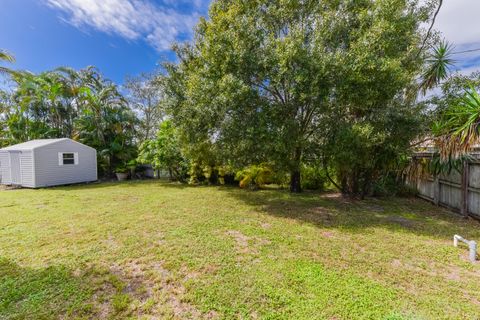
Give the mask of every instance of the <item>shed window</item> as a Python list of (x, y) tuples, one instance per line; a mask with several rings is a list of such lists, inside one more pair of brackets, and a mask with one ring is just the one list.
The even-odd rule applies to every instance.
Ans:
[(77, 165), (78, 163), (78, 153), (70, 152), (60, 152), (59, 154), (58, 152), (58, 157), (59, 163), (57, 163), (61, 166), (66, 165)]
[(63, 153), (63, 165), (70, 165), (75, 164), (74, 153)]

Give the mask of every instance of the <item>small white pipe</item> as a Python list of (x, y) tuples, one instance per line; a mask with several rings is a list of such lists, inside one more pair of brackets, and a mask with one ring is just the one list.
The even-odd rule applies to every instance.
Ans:
[(475, 262), (476, 261), (477, 243), (474, 241), (470, 241), (469, 244), (469, 257), (471, 262)]
[(462, 237), (458, 235), (454, 235), (453, 242), (454, 242), (454, 246), (457, 247), (458, 245), (458, 241), (459, 241), (463, 242), (469, 246), (469, 258), (471, 262), (475, 262), (476, 260), (477, 243), (475, 241), (471, 240), (472, 241), (467, 240)]

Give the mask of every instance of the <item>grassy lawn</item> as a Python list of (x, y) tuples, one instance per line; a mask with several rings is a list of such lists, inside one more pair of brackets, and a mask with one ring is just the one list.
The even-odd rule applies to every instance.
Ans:
[(313, 194), (291, 195), (286, 192), (273, 190), (254, 192), (225, 187), (193, 187), (151, 181), (52, 188), (48, 189), (0, 191), (0, 319), (102, 318), (257, 319), (480, 319), (480, 264), (473, 265), (468, 262), (466, 249), (452, 247), (452, 234), (480, 240), (480, 223), (463, 219), (418, 199), (408, 198), (371, 199), (364, 201), (350, 201), (332, 194)]

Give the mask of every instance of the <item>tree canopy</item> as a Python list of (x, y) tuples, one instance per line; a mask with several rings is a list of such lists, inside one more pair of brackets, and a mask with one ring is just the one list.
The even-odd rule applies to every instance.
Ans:
[(62, 68), (37, 74), (26, 72), (16, 72), (11, 76), (15, 86), (13, 92), (2, 92), (0, 99), (0, 105), (2, 109), (2, 118), (0, 118), (0, 127), (5, 128), (0, 133), (0, 139), (4, 145), (22, 142), (33, 139), (70, 137), (76, 139), (88, 145), (97, 149), (99, 156), (99, 164), (102, 172), (112, 172), (115, 166), (135, 156), (134, 142), (137, 119), (129, 107), (126, 100), (119, 92), (116, 85), (103, 77), (97, 69), (91, 67), (78, 71), (68, 68)]
[(302, 163), (321, 160), (327, 167), (333, 167), (344, 192), (366, 192), (379, 172), (397, 161), (406, 151), (409, 139), (415, 135), (419, 112), (414, 100), (425, 55), (418, 53), (425, 37), (420, 25), (428, 19), (432, 6), (421, 7), (416, 1), (396, 0), (368, 1), (234, 1), (218, 0), (211, 5), (208, 20), (202, 19), (197, 27), (193, 44), (176, 47), (180, 64), (166, 66), (169, 73), (167, 89), (169, 110), (185, 141), (193, 148), (209, 146), (220, 162), (239, 167), (267, 161), (290, 173), (290, 189), (295, 192), (300, 191), (300, 168)]

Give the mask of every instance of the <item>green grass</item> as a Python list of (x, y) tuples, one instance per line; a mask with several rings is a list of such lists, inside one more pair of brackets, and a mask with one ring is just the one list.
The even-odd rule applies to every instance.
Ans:
[(347, 200), (335, 195), (310, 193), (291, 195), (285, 191), (269, 190), (254, 192), (225, 187), (190, 187), (162, 182), (151, 181), (111, 184), (101, 184), (34, 190), (0, 191), (0, 319), (122, 319), (126, 318), (205, 319), (480, 319), (480, 264), (469, 264), (466, 249), (452, 247), (453, 233), (480, 241), (480, 223), (460, 217), (415, 198), (390, 198), (359, 201)]

